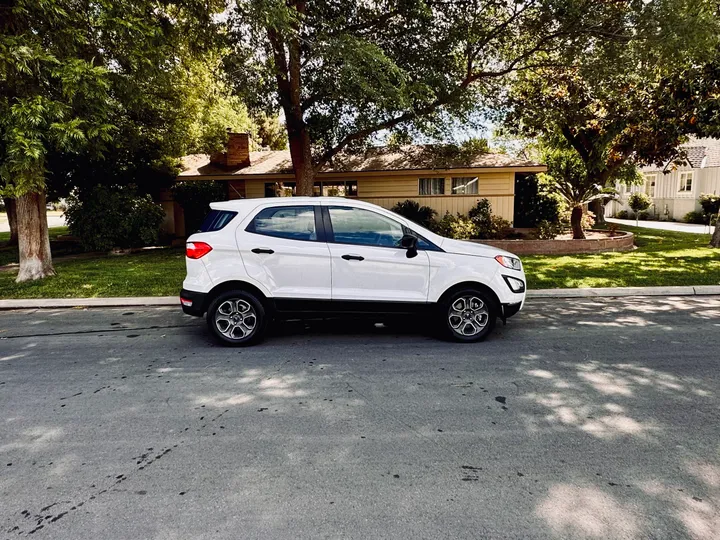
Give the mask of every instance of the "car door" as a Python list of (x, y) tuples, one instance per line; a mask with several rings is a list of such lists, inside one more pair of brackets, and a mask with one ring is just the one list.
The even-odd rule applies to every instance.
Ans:
[(248, 275), (266, 286), (274, 298), (284, 298), (318, 300), (329, 300), (331, 296), (331, 268), (330, 253), (324, 237), (324, 231), (319, 206), (306, 205), (280, 205), (260, 208), (244, 229), (240, 227), (237, 234), (237, 242)]
[(407, 229), (399, 222), (389, 217), (368, 209), (350, 206), (331, 205), (323, 207), (329, 249), (331, 254), (332, 288), (332, 299), (384, 302), (427, 302), (429, 271), (429, 258), (425, 251), (419, 250), (415, 257), (408, 258), (408, 251), (400, 246), (400, 241)]

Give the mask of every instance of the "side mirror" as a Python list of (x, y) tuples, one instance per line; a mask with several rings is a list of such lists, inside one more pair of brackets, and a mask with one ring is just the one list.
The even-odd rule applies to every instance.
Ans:
[(418, 255), (417, 246), (417, 237), (407, 234), (402, 237), (400, 243), (401, 247), (405, 248), (408, 252), (406, 254), (407, 258), (412, 258)]

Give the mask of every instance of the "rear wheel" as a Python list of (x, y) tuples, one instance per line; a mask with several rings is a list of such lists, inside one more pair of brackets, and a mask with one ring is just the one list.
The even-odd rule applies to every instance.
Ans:
[(230, 291), (217, 296), (210, 304), (207, 314), (207, 323), (210, 331), (217, 340), (223, 344), (233, 346), (245, 346), (254, 344), (260, 341), (263, 337), (266, 325), (266, 314), (262, 302), (252, 294), (245, 291)]
[(483, 341), (495, 326), (497, 315), (497, 308), (494, 302), (487, 293), (473, 289), (466, 289), (454, 293), (442, 304), (441, 309), (442, 322), (447, 337), (456, 341), (465, 342), (476, 342)]

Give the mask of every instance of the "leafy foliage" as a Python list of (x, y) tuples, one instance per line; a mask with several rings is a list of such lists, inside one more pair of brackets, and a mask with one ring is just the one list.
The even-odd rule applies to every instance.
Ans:
[(432, 228), (434, 225), (437, 212), (429, 206), (421, 206), (417, 201), (409, 200), (405, 200), (394, 205), (391, 210), (396, 213), (426, 228)]
[(536, 224), (537, 225), (535, 233), (536, 237), (541, 240), (551, 240), (553, 239), (563, 232), (564, 228), (561, 224), (556, 221), (542, 220)]
[(683, 218), (684, 223), (699, 224), (708, 224), (710, 216), (701, 211), (690, 211)]
[(127, 248), (148, 246), (157, 242), (161, 225), (165, 216), (162, 206), (154, 203), (149, 195), (138, 195), (134, 186), (112, 187), (99, 185), (83, 193), (81, 197), (73, 195), (68, 198), (68, 206), (65, 213), (70, 233), (79, 238), (85, 249), (93, 251), (107, 251), (114, 248)]
[(194, 232), (198, 231), (205, 217), (210, 210), (209, 205), (211, 202), (225, 200), (227, 197), (224, 184), (218, 182), (198, 181), (176, 182), (171, 189), (173, 200), (179, 204), (183, 209), (185, 224), (185, 232), (188, 236)]
[(711, 216), (716, 215), (720, 212), (720, 195), (706, 194), (701, 194), (699, 201), (702, 208), (704, 214)]
[(541, 182), (536, 175), (516, 175), (515, 188), (515, 216), (514, 223), (516, 227), (526, 227), (530, 228), (538, 226), (540, 222), (545, 221), (555, 223), (559, 221), (562, 199), (555, 193), (551, 193), (551, 187), (545, 182)]
[(628, 205), (631, 209), (637, 213), (648, 209), (652, 205), (652, 200), (646, 193), (642, 192), (636, 192), (631, 194), (628, 198)]
[(475, 237), (477, 233), (477, 225), (468, 217), (460, 214), (454, 215), (447, 212), (439, 221), (435, 228), (438, 234), (449, 238), (458, 239), (470, 239)]
[(621, 210), (617, 212), (615, 217), (619, 219), (630, 219), (631, 216), (627, 210)]

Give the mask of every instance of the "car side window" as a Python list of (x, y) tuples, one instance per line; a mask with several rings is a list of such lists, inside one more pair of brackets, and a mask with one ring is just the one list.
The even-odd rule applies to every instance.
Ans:
[(247, 232), (282, 238), (305, 241), (317, 241), (317, 236), (314, 206), (283, 206), (266, 208), (260, 211), (246, 228)]
[(330, 207), (328, 211), (330, 216), (335, 243), (387, 247), (399, 247), (404, 233), (403, 226), (399, 223), (391, 219), (371, 211), (359, 208), (349, 207)]

